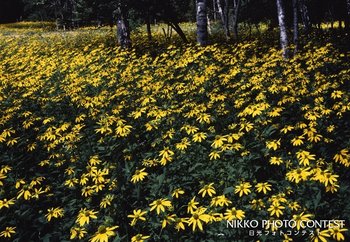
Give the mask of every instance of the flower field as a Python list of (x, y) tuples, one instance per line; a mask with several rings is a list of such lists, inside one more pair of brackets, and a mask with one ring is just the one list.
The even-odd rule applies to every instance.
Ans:
[[(309, 44), (291, 60), (284, 61), (279, 50), (254, 40), (231, 45), (213, 45), (202, 47), (190, 44), (181, 46), (169, 45), (157, 53), (122, 50), (112, 45), (113, 36), (106, 31), (61, 33), (57, 32), (42, 32), (26, 34), (21, 30), (14, 30), (10, 33), (0, 35), (0, 241), (104, 241), (316, 241), (340, 241), (349, 239), (350, 209), (350, 70), (349, 53), (342, 53), (330, 44)], [(266, 229), (269, 233), (250, 235), (244, 230), (227, 228), (226, 220), (295, 220), (297, 225), (292, 234), (282, 233), (272, 226)], [(302, 224), (308, 220), (334, 220), (328, 228), (317, 229), (303, 233)], [(345, 227), (335, 226), (338, 220), (345, 220)]]

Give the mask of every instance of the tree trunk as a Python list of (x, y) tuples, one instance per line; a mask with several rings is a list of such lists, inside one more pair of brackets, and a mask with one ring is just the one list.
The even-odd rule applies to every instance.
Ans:
[(299, 3), (299, 10), (301, 14), (301, 19), (306, 32), (309, 32), (311, 25), (308, 9), (305, 3), (305, 0), (300, 0)]
[(225, 24), (227, 31), (226, 36), (227, 34), (228, 39), (230, 38), (230, 34), (229, 19), (229, 0), (225, 0)]
[(294, 0), (292, 1), (293, 5), (293, 37), (294, 51), (294, 55), (298, 50), (298, 0)]
[(202, 46), (204, 46), (208, 44), (208, 39), (207, 20), (207, 12), (206, 14), (207, 8), (207, 0), (197, 0), (197, 4), (196, 8), (197, 8), (196, 14), (197, 22), (197, 42)]
[(221, 0), (217, 0), (217, 4), (218, 12), (220, 16), (221, 20), (224, 30), (226, 39), (229, 39), (230, 37), (229, 28), (227, 22), (228, 24), (228, 16), (225, 14), (229, 12), (227, 10), (226, 12), (227, 6), (226, 4), (225, 9), (223, 9), (221, 2)]
[(127, 17), (127, 6), (124, 4), (120, 2), (119, 1), (118, 7), (116, 11), (117, 23), (117, 35), (118, 41), (121, 47), (124, 48), (130, 48), (131, 46), (130, 32), (129, 25)]
[(285, 20), (285, 15), (283, 5), (283, 0), (276, 0), (277, 5), (277, 9), (278, 19), (280, 31), (280, 41), (283, 54), (282, 54), (284, 59), (287, 59), (288, 57), (288, 43), (287, 30)]
[[(181, 38), (185, 43), (188, 43), (187, 37), (186, 36), (182, 30), (178, 23), (174, 22), (169, 22), (168, 24), (172, 27)], [(206, 17), (205, 20), (206, 22)]]
[(213, 18), (215, 22), (217, 19), (217, 14), (216, 1), (218, 0), (213, 0)]
[(71, 1), (71, 11), (72, 9), (71, 18), (71, 26), (73, 29), (78, 27), (78, 16), (77, 5), (76, 1), (72, 0)]
[(233, 3), (234, 8), (233, 17), (233, 25), (234, 37), (237, 41), (238, 39), (238, 18), (241, 2), (241, 0), (234, 0)]
[(210, 36), (212, 34), (211, 21), (208, 13), (207, 16), (207, 20), (208, 32)]

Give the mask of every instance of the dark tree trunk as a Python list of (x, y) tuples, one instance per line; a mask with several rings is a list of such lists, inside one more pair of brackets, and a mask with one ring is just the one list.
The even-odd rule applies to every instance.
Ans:
[(277, 9), (278, 19), (280, 31), (280, 41), (283, 54), (283, 58), (286, 59), (288, 58), (288, 43), (287, 30), (285, 20), (285, 16), (283, 4), (283, 0), (276, 0), (277, 5)]
[(213, 18), (215, 22), (217, 19), (217, 10), (216, 1), (218, 0), (213, 0)]
[(120, 2), (116, 11), (117, 27), (117, 35), (118, 41), (121, 47), (124, 48), (130, 48), (131, 46), (130, 32), (129, 25), (127, 17), (127, 6), (124, 4)]
[(226, 35), (228, 39), (230, 38), (230, 34), (229, 21), (229, 1), (227, 0), (225, 0), (225, 24), (224, 23), (226, 30), (227, 28), (227, 32)]
[(293, 37), (294, 51), (294, 55), (298, 50), (298, 0), (294, 0), (292, 1), (293, 5)]
[(233, 27), (234, 37), (237, 41), (238, 39), (238, 18), (240, 9), (241, 1), (242, 0), (235, 0), (233, 1), (234, 5), (233, 3), (234, 8), (233, 17)]
[(203, 46), (208, 44), (208, 39), (207, 20), (207, 12), (206, 14), (207, 8), (207, 0), (197, 0), (197, 4), (196, 9), (197, 9), (196, 13), (197, 23), (197, 41), (199, 44)]
[(299, 8), (301, 15), (301, 19), (306, 32), (309, 32), (311, 25), (308, 9), (305, 3), (305, 0), (300, 0), (299, 3)]
[(178, 23), (174, 22), (169, 22), (168, 24), (170, 25), (181, 38), (186, 44), (188, 41), (186, 36), (182, 30)]

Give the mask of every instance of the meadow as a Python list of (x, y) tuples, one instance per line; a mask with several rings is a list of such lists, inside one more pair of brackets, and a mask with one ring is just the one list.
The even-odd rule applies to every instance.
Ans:
[[(288, 60), (283, 60), (277, 44), (268, 40), (270, 34), (254, 39), (241, 40), (237, 43), (215, 43), (202, 48), (194, 43), (180, 44), (175, 35), (170, 39), (163, 35), (162, 28), (154, 34), (154, 42), (150, 43), (142, 30), (133, 35), (134, 49), (124, 50), (115, 45), (115, 32), (108, 28), (84, 28), (72, 31), (55, 31), (50, 24), (25, 24), (20, 25), (1, 25), (0, 31), (0, 241), (90, 241), (94, 242), (119, 241), (306, 241), (343, 241), (349, 239), (350, 207), (350, 91), (350, 52), (317, 36), (310, 36), (296, 55)], [(263, 228), (265, 233), (250, 235), (247, 230), (227, 228), (226, 220), (295, 220), (296, 226), (291, 234), (273, 226)], [(328, 228), (302, 229), (307, 220), (332, 220)], [(338, 220), (345, 220), (345, 227), (339, 226)]]

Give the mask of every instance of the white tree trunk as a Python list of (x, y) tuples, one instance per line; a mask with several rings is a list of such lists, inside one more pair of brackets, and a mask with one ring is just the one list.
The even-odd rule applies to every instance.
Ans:
[(116, 12), (117, 22), (117, 35), (118, 41), (121, 47), (124, 48), (130, 48), (131, 46), (130, 31), (127, 16), (127, 12), (126, 14), (127, 9), (125, 6), (120, 3)]
[(277, 9), (278, 19), (280, 31), (280, 41), (283, 54), (283, 58), (286, 59), (288, 58), (288, 43), (287, 30), (285, 20), (285, 15), (284, 11), (283, 4), (282, 0), (276, 0), (277, 5)]
[(197, 40), (199, 44), (203, 46), (208, 44), (208, 39), (207, 20), (207, 1), (205, 0), (197, 0), (197, 4), (196, 8), (197, 8), (196, 14), (197, 22)]

